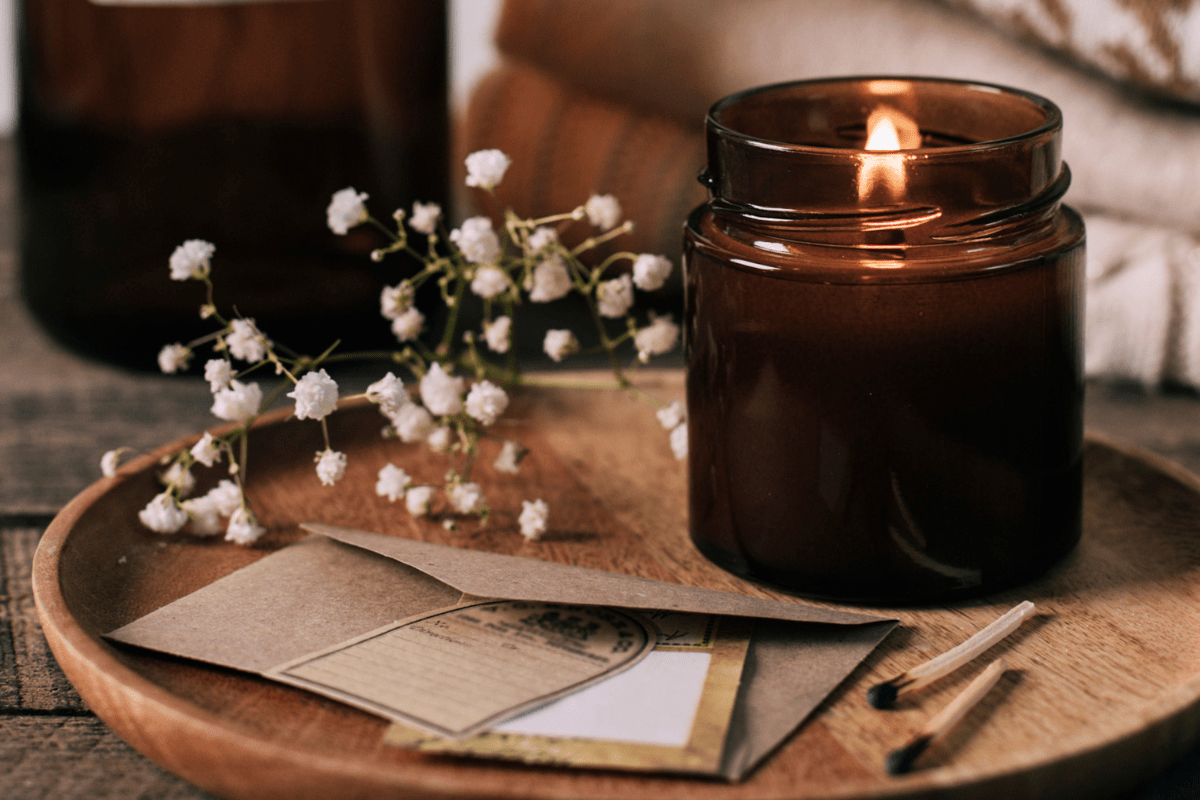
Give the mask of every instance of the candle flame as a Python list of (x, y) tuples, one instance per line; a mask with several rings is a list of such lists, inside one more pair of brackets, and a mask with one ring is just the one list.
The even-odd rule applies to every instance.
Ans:
[[(878, 119), (873, 126), (869, 126), (869, 134), (864, 148), (871, 151), (890, 150), (897, 150), (901, 149), (898, 131), (895, 124), (889, 116), (883, 116)], [(872, 114), (873, 119), (876, 114)]]
[[(916, 121), (899, 111), (886, 106), (879, 106), (868, 117), (866, 150), (875, 152), (886, 151), (894, 152), (906, 149), (920, 148), (921, 136)], [(893, 155), (863, 155), (858, 180), (858, 192), (860, 201), (864, 201), (882, 189), (891, 201), (904, 194), (906, 181), (904, 157), (897, 153)]]

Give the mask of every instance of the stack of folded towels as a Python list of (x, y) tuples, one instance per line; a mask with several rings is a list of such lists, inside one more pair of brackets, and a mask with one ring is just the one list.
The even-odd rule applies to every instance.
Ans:
[(613, 193), (640, 227), (621, 248), (678, 256), (683, 218), (706, 197), (695, 178), (704, 161), (703, 117), (712, 102), (738, 90), (781, 81), (854, 74), (928, 75), (999, 83), (1038, 93), (1058, 103), (1064, 114), (1064, 156), (1075, 177), (1066, 201), (1084, 214), (1088, 232), (1086, 366), (1088, 376), (1200, 386), (1200, 9), (1200, 3), (1137, 0), (675, 0), (506, 0), (495, 36), (504, 63), (477, 85), (457, 135), (460, 152), (497, 146), (515, 160), (497, 199), (522, 214), (537, 215), (571, 209), (593, 192)]

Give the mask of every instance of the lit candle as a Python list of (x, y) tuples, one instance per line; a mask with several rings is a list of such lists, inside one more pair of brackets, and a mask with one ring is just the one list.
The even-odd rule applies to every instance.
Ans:
[(858, 183), (858, 195), (861, 203), (869, 203), (873, 197), (882, 194), (890, 200), (898, 200), (904, 197), (906, 183), (904, 158), (899, 155), (875, 155), (879, 151), (896, 151), (920, 147), (919, 128), (914, 120), (900, 112), (885, 106), (877, 106), (867, 119), (867, 138), (863, 148), (869, 153), (863, 155), (859, 170)]
[(908, 602), (988, 591), (1038, 574), (1071, 549), (1080, 534), (1082, 423), (1081, 349), (1083, 230), (1078, 214), (1059, 204), (1070, 177), (1060, 158), (1061, 116), (1052, 103), (1028, 94), (986, 85), (924, 79), (851, 79), (796, 83), (745, 92), (717, 103), (708, 118), (710, 201), (690, 216), (685, 236), (691, 536), (701, 550), (728, 569), (818, 597)]

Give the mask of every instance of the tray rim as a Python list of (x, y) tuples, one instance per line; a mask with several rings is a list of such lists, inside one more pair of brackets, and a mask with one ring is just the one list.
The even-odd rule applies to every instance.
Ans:
[[(287, 746), (232, 729), (216, 715), (165, 689), (119, 661), (100, 640), (83, 629), (66, 604), (57, 575), (62, 550), (79, 520), (101, 497), (128, 477), (154, 467), (159, 457), (195, 443), (203, 433), (193, 433), (128, 462), (116, 477), (99, 479), (66, 504), (48, 526), (34, 555), (32, 573), (33, 596), (46, 638), (63, 671), (85, 701), (112, 730), (150, 760), (205, 790), (230, 796), (305, 798), (315, 776), (341, 781), (352, 797), (404, 796), (413, 798), (516, 797), (499, 785), (482, 789), (475, 780), (463, 780), (452, 760), (430, 759), (419, 772), (391, 767), (377, 759), (327, 755), (317, 750)], [(1016, 790), (1050, 798), (1062, 795), (1047, 788), (1056, 773), (1085, 785), (1087, 775), (1096, 776), (1096, 787), (1128, 788), (1105, 778), (1115, 760), (1136, 763), (1127, 773), (1131, 786), (1149, 779), (1200, 742), (1200, 676), (1199, 672), (1130, 715), (1144, 722), (1137, 730), (1047, 758), (1029, 751), (1009, 756), (1009, 767), (964, 781), (940, 772), (914, 773), (881, 789), (849, 786), (819, 796), (833, 800), (866, 800), (870, 798), (949, 798), (961, 793), (1001, 798)], [(1200, 477), (1178, 464), (1143, 447), (1088, 429), (1083, 439), (1144, 463), (1200, 495)], [(206, 746), (191, 748), (184, 759), (145, 736), (144, 721), (167, 726), (168, 738), (180, 737)], [(263, 413), (254, 428), (279, 424), (292, 415), (289, 408)], [(292, 776), (286, 783), (269, 788), (253, 777), (269, 773)], [(616, 777), (651, 778), (684, 783), (695, 780), (680, 776), (615, 773)], [(365, 399), (339, 404), (339, 409), (367, 405)], [(563, 796), (552, 791), (525, 796), (551, 799)], [(592, 791), (579, 797), (629, 797)], [(211, 428), (214, 433), (232, 430), (236, 424)], [(537, 766), (515, 765), (514, 769), (536, 772)], [(595, 776), (597, 771), (579, 770), (579, 776)]]

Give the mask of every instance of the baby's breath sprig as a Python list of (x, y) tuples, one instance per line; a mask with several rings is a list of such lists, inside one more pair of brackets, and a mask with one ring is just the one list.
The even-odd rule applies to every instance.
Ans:
[[(295, 419), (318, 421), (325, 448), (313, 455), (319, 484), (332, 487), (346, 475), (347, 455), (332, 448), (326, 420), (338, 403), (338, 386), (323, 367), (348, 360), (384, 360), (412, 378), (409, 385), (390, 371), (363, 394), (388, 421), (383, 435), (406, 444), (424, 443), (450, 460), (441, 485), (417, 485), (407, 471), (389, 462), (378, 472), (375, 494), (391, 502), (401, 501), (416, 518), (438, 512), (451, 530), (457, 516), (476, 516), (485, 524), (491, 511), (481, 485), (471, 479), (483, 438), (503, 439), (493, 470), (515, 474), (526, 451), (518, 442), (489, 433), (509, 404), (508, 389), (515, 385), (569, 385), (550, 378), (522, 376), (512, 344), (519, 308), (525, 303), (551, 303), (575, 293), (587, 304), (595, 331), (586, 351), (572, 329), (547, 329), (542, 340), (545, 353), (557, 363), (578, 352), (606, 352), (616, 386), (644, 398), (628, 377), (637, 366), (676, 347), (680, 329), (671, 317), (650, 313), (644, 326), (635, 317), (635, 292), (661, 289), (674, 266), (662, 255), (618, 251), (590, 265), (584, 257), (633, 230), (615, 197), (597, 194), (569, 212), (528, 219), (506, 210), (499, 231), (487, 216), (472, 217), (448, 231), (438, 204), (418, 202), (392, 213), (390, 225), (372, 216), (365, 205), (368, 195), (348, 187), (334, 194), (327, 209), (327, 226), (339, 236), (360, 225), (371, 225), (388, 240), (369, 255), (377, 263), (399, 256), (410, 264), (409, 274), (380, 292), (380, 314), (389, 322), (400, 349), (357, 353), (337, 352), (338, 341), (315, 357), (298, 354), (269, 338), (251, 317), (221, 315), (215, 297), (211, 263), (217, 247), (202, 240), (186, 240), (169, 258), (171, 279), (200, 281), (206, 288), (200, 316), (216, 325), (214, 332), (190, 342), (165, 345), (157, 359), (163, 373), (185, 370), (197, 349), (210, 344), (214, 353), (203, 370), (213, 396), (212, 414), (236, 426), (220, 437), (207, 433), (192, 447), (166, 459), (161, 477), (164, 488), (138, 515), (151, 530), (170, 534), (187, 526), (197, 536), (225, 532), (225, 538), (244, 545), (256, 541), (264, 531), (246, 502), (244, 486), (248, 476), (248, 430), (261, 413), (284, 395), (294, 401)], [(499, 150), (483, 150), (466, 157), (467, 185), (492, 194), (511, 162)], [(686, 456), (687, 434), (682, 404), (676, 402), (657, 411), (677, 458)], [(427, 316), (415, 306), (419, 288), (432, 281), (447, 308), (441, 332), (426, 331)], [(547, 530), (549, 507), (541, 500), (524, 501), (517, 521), (523, 536), (535, 541)], [(230, 477), (201, 497), (188, 498), (196, 482), (190, 470), (196, 463), (211, 468), (225, 461)], [(461, 310), (469, 292), (481, 299), (482, 329), (460, 331)], [(572, 226), (587, 220), (595, 231), (570, 247), (559, 238)], [(105, 475), (116, 475), (125, 448), (106, 453), (101, 464)], [(267, 395), (252, 377), (269, 371), (280, 379)], [(617, 351), (631, 341), (638, 357), (626, 365)]]

